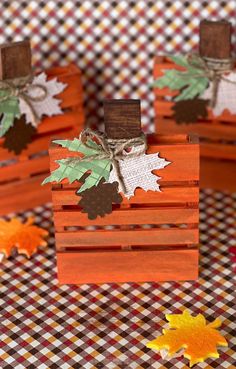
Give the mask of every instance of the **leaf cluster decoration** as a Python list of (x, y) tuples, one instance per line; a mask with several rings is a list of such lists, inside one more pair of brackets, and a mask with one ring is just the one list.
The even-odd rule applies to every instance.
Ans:
[(44, 238), (48, 236), (48, 231), (37, 226), (33, 224), (35, 219), (30, 218), (23, 224), (20, 220), (16, 218), (12, 218), (10, 221), (6, 221), (0, 218), (0, 253), (3, 253), (6, 258), (10, 256), (13, 248), (17, 248), (19, 254), (25, 254), (28, 258), (37, 251), (37, 247), (45, 247), (47, 244)]
[(163, 334), (147, 344), (147, 347), (157, 350), (161, 350), (163, 349), (168, 350), (168, 356), (170, 357), (184, 348), (183, 356), (190, 360), (190, 367), (197, 363), (203, 362), (208, 358), (218, 358), (219, 354), (217, 350), (217, 346), (227, 347), (228, 345), (226, 340), (216, 329), (221, 326), (221, 322), (217, 317), (212, 323), (207, 323), (203, 315), (199, 313), (195, 318), (186, 310), (181, 314), (167, 314), (166, 318), (169, 323), (170, 329), (164, 329)]
[[(32, 136), (36, 132), (35, 129), (40, 122), (43, 115), (50, 116), (63, 113), (60, 106), (60, 101), (56, 96), (64, 90), (66, 86), (64, 83), (58, 82), (56, 78), (47, 81), (47, 76), (45, 73), (41, 73), (33, 78), (32, 82), (24, 93), (28, 102), (28, 104), (22, 97), (20, 93), (19, 96), (9, 96), (9, 92), (8, 88), (0, 90), (0, 98), (6, 98), (0, 102), (0, 137), (5, 136), (7, 141), (4, 145), (9, 151), (13, 151), (19, 155), (31, 140)], [(38, 101), (36, 101), (42, 94), (42, 88), (44, 88), (46, 92), (46, 96)], [(36, 123), (32, 112), (32, 108), (40, 120)], [(30, 103), (31, 109), (29, 106)]]
[(110, 214), (112, 211), (112, 204), (120, 204), (122, 201), (122, 196), (118, 192), (118, 182), (110, 183), (104, 183), (104, 180), (101, 180), (97, 186), (94, 186), (84, 191), (80, 194), (81, 198), (78, 204), (82, 207), (82, 212), (87, 213), (90, 220), (94, 220), (99, 216), (103, 217), (107, 214)]
[[(65, 179), (70, 183), (77, 181), (82, 184), (76, 192), (76, 194), (82, 196), (79, 204), (84, 212), (88, 213), (89, 219), (94, 219), (99, 215), (102, 217), (112, 211), (112, 204), (120, 204), (122, 200), (122, 196), (118, 192), (123, 192), (124, 196), (128, 198), (134, 195), (135, 189), (139, 187), (145, 190), (160, 191), (159, 184), (156, 182), (161, 178), (151, 172), (154, 170), (161, 169), (170, 163), (164, 159), (159, 157), (159, 153), (148, 155), (144, 153), (146, 148), (145, 144), (132, 147), (128, 151), (124, 150), (115, 163), (110, 155), (110, 150), (106, 151), (101, 143), (95, 143), (93, 136), (94, 131), (89, 133), (93, 135), (85, 138), (85, 143), (82, 134), (80, 139), (76, 138), (72, 140), (55, 140), (52, 142), (78, 154), (57, 160), (58, 167), (44, 180), (42, 184), (50, 183), (59, 183)], [(121, 181), (123, 181), (124, 189)]]
[[(89, 175), (85, 178), (84, 183), (79, 189), (76, 193), (80, 193), (94, 186), (98, 185), (101, 179), (105, 179), (107, 181), (109, 178), (111, 167), (111, 160), (109, 159), (87, 161), (83, 160), (79, 161), (79, 156), (75, 160), (71, 160), (71, 158), (65, 159), (61, 159), (56, 161), (59, 165), (59, 167), (51, 173), (51, 175), (44, 180), (42, 184), (50, 182), (60, 182), (64, 179), (68, 179), (69, 183), (73, 183), (75, 180), (80, 181), (84, 174), (90, 171)], [(76, 138), (72, 140), (54, 140), (53, 142), (67, 148), (70, 151), (81, 153), (86, 157), (102, 153), (101, 152), (101, 146), (97, 144), (91, 140), (88, 142), (90, 147), (88, 147), (80, 140)]]
[(168, 87), (172, 90), (181, 90), (180, 94), (174, 98), (174, 101), (188, 100), (196, 97), (201, 96), (208, 86), (210, 80), (206, 77), (202, 76), (202, 70), (189, 64), (186, 56), (180, 56), (169, 56), (168, 58), (178, 65), (184, 67), (185, 71), (181, 71), (174, 69), (164, 70), (164, 75), (156, 80), (153, 84), (153, 87), (160, 88)]
[(207, 118), (208, 113), (207, 109), (209, 101), (207, 100), (195, 98), (191, 100), (184, 100), (176, 102), (171, 109), (175, 112), (174, 113), (173, 117), (177, 123), (193, 123), (197, 122), (200, 118), (202, 119)]

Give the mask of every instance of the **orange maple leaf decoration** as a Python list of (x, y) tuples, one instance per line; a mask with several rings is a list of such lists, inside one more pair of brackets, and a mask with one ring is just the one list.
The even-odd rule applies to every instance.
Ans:
[(0, 252), (4, 254), (6, 258), (10, 256), (13, 248), (17, 248), (19, 254), (25, 254), (29, 258), (32, 254), (36, 252), (38, 247), (45, 247), (47, 244), (43, 238), (49, 235), (47, 231), (33, 224), (34, 220), (33, 218), (29, 218), (24, 224), (20, 222), (20, 220), (16, 218), (12, 218), (10, 221), (0, 220)]
[(167, 349), (169, 357), (180, 350), (185, 349), (183, 354), (185, 358), (190, 359), (190, 367), (197, 363), (205, 361), (208, 358), (218, 358), (219, 356), (217, 349), (217, 346), (228, 346), (227, 342), (216, 329), (221, 326), (221, 322), (217, 317), (213, 322), (208, 324), (202, 314), (199, 314), (194, 318), (186, 309), (182, 314), (167, 314), (166, 318), (169, 322), (170, 329), (163, 329), (163, 335), (148, 343), (146, 347), (158, 350)]

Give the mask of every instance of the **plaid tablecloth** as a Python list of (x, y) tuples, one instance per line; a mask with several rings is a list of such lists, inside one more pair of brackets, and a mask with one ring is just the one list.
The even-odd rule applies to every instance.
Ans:
[(199, 364), (194, 368), (205, 368), (232, 369), (236, 367), (236, 326), (235, 319), (236, 313), (235, 276), (230, 258), (229, 247), (235, 243), (235, 222), (236, 196), (205, 190), (201, 195), (201, 242), (200, 277), (198, 281), (181, 283), (148, 283), (138, 284), (134, 283), (72, 286), (58, 286), (56, 274), (56, 266), (51, 208), (49, 204), (19, 215), (23, 219), (34, 214), (37, 224), (50, 230), (49, 249), (40, 252), (28, 260), (21, 256), (17, 256), (1, 263), (0, 325), (0, 369), (7, 369), (53, 369), (86, 368), (108, 369), (119, 368), (125, 369), (152, 368), (188, 368), (187, 360), (182, 358), (169, 361), (161, 360), (158, 354), (145, 347), (146, 343), (159, 335), (165, 322), (164, 317), (165, 313), (179, 313), (186, 307), (194, 314), (203, 313), (207, 320), (211, 321), (218, 317), (222, 320), (221, 332), (229, 342), (229, 347), (220, 349), (221, 357), (215, 360), (208, 359), (206, 363)]

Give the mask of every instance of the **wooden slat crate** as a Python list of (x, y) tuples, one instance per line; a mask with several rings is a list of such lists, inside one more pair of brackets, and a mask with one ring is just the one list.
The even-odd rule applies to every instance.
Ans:
[(0, 140), (0, 213), (2, 215), (11, 212), (21, 211), (44, 203), (51, 200), (51, 195), (49, 187), (41, 186), (42, 181), (49, 172), (49, 160), (47, 151), (50, 143), (53, 137), (71, 137), (76, 135), (83, 125), (84, 120), (82, 94), (81, 73), (79, 69), (74, 65), (70, 65), (65, 67), (57, 67), (46, 71), (49, 78), (57, 77), (59, 81), (68, 84), (64, 91), (57, 97), (61, 100), (61, 106), (64, 111), (63, 115), (59, 115), (51, 117), (46, 117), (39, 125), (33, 140), (26, 149), (22, 151), (20, 155), (16, 155), (3, 147), (4, 137)]
[[(236, 191), (236, 182), (233, 174), (236, 172), (236, 115), (232, 115), (229, 111), (225, 110), (221, 116), (214, 117), (210, 109), (208, 109), (208, 118), (199, 120), (197, 123), (187, 124), (178, 124), (174, 121), (172, 108), (173, 104), (169, 99), (178, 94), (178, 91), (172, 91), (167, 88), (159, 89), (154, 90), (155, 96), (155, 107), (156, 121), (155, 119), (156, 132), (163, 134), (167, 133), (178, 134), (184, 133), (189, 134), (193, 133), (199, 135), (200, 139), (200, 156), (201, 160), (200, 181), (200, 187), (205, 188), (207, 187), (219, 190), (223, 190)], [(231, 60), (231, 35), (232, 25), (226, 21), (212, 21), (204, 20), (200, 22), (199, 47), (199, 53), (206, 63), (208, 59), (218, 61)], [(174, 68), (180, 70), (184, 70), (180, 67), (178, 67), (165, 57), (157, 57), (154, 66), (154, 80), (163, 75), (163, 70)]]
[[(135, 281), (190, 280), (197, 279), (198, 273), (199, 209), (199, 146), (196, 138), (183, 135), (168, 136), (150, 135), (148, 139), (148, 153), (160, 152), (160, 156), (171, 162), (164, 170), (158, 172), (162, 192), (145, 191), (141, 189), (137, 189), (134, 196), (128, 200), (124, 198), (122, 205), (113, 205), (113, 212), (103, 218), (100, 217), (93, 221), (88, 219), (87, 214), (82, 213), (78, 205), (79, 197), (74, 195), (79, 183), (69, 184), (65, 181), (61, 184), (52, 185), (52, 198), (54, 210), (54, 218), (59, 282), (70, 284)], [(49, 150), (51, 171), (55, 170), (57, 166), (55, 160), (67, 157), (73, 157), (79, 154), (53, 144)]]

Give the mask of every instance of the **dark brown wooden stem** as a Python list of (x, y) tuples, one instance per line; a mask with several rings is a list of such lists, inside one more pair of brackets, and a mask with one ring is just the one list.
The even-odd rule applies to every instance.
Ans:
[(115, 139), (121, 139), (126, 138), (128, 139), (140, 136), (142, 132), (141, 127), (141, 119), (140, 104), (140, 100), (121, 99), (121, 100), (112, 99), (104, 101), (104, 113), (105, 131), (108, 138)]
[(213, 21), (203, 20), (200, 24), (200, 37), (199, 52), (201, 57), (205, 57), (217, 59), (229, 59), (231, 56), (231, 23), (226, 21)]
[(0, 80), (5, 80), (25, 77), (31, 74), (32, 71), (31, 66), (31, 55), (30, 40), (26, 40), (12, 43), (7, 43), (0, 45)]

